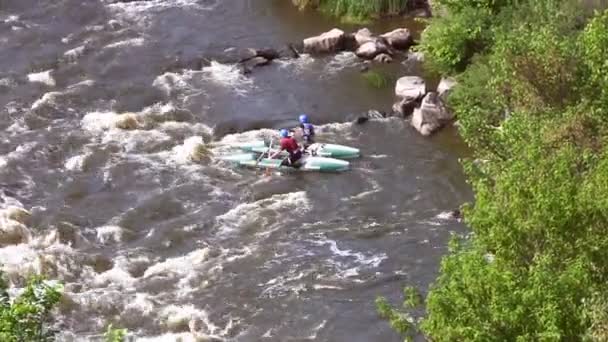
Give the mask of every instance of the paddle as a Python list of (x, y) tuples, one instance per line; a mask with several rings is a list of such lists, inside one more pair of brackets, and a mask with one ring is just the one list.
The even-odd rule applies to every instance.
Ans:
[[(270, 141), (269, 146), (266, 152), (268, 155), (269, 158), (270, 156), (271, 150), (272, 148), (273, 140), (271, 137)], [(257, 166), (261, 160), (262, 160), (265, 153), (263, 152), (257, 160), (255, 165), (257, 168)], [(265, 168), (264, 174), (266, 175), (264, 176), (269, 176), (270, 174), (270, 168)]]

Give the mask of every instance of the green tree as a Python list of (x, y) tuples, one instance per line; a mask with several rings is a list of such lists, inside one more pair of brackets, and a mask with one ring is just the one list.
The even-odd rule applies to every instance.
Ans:
[[(464, 70), (456, 76), (460, 84), (450, 93), (449, 104), (459, 118), (461, 135), (475, 150), (475, 159), (464, 162), (464, 167), (475, 194), (475, 202), (463, 207), (464, 218), (473, 233), (451, 242), (449, 253), (442, 261), (439, 276), (426, 297), (426, 315), (419, 324), (410, 318), (413, 311), (405, 306), (397, 309), (381, 299), (377, 302), (380, 314), (407, 337), (418, 330), (435, 341), (601, 341), (608, 339), (608, 206), (608, 121), (608, 62), (608, 12), (597, 12), (590, 18), (577, 1), (538, 0), (507, 3), (486, 11), (491, 34), (484, 49), (476, 49), (472, 58), (457, 36), (452, 46), (460, 54), (450, 62), (443, 54), (429, 53), (430, 61), (450, 72)], [(447, 18), (458, 21), (489, 4), (482, 1), (462, 2), (438, 1), (448, 8)], [(437, 48), (434, 44), (449, 36), (437, 28), (439, 35), (421, 44)], [(433, 19), (429, 31), (436, 25), (443, 31), (446, 19)], [(471, 39), (470, 32), (454, 30), (461, 40)], [(458, 69), (453, 61), (465, 61)]]

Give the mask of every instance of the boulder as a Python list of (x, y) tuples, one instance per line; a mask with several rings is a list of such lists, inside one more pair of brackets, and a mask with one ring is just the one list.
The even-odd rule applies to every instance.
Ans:
[(338, 52), (344, 49), (345, 35), (344, 31), (335, 28), (318, 36), (308, 38), (303, 40), (303, 48), (305, 52), (317, 54)]
[(424, 81), (421, 77), (415, 76), (406, 76), (398, 79), (395, 88), (395, 94), (399, 97), (403, 99), (410, 100), (417, 100), (421, 98), (425, 95), (426, 91), (426, 86)]
[(383, 40), (375, 39), (375, 40), (367, 42), (363, 44), (356, 50), (355, 54), (360, 58), (372, 60), (378, 55), (383, 54), (389, 54), (389, 47), (385, 44)]
[(394, 113), (395, 114), (405, 118), (411, 115), (418, 104), (418, 100), (404, 99), (400, 100), (402, 101), (397, 102), (393, 105), (392, 109)]
[(257, 49), (256, 52), (256, 56), (254, 57), (262, 57), (270, 61), (274, 59), (276, 59), (280, 57), (280, 55), (278, 51), (274, 49), (270, 48), (265, 48), (261, 49)]
[(380, 36), (385, 38), (388, 44), (395, 49), (404, 50), (408, 49), (414, 42), (412, 35), (408, 29), (404, 28), (399, 28), (387, 33)]
[(448, 95), (451, 90), (456, 84), (457, 83), (455, 79), (451, 78), (442, 78), (437, 88), (437, 92), (443, 101), (445, 101)]
[(290, 44), (285, 44), (279, 51), (279, 57), (287, 59), (297, 58), (301, 57), (294, 45)]
[(360, 46), (366, 43), (370, 42), (374, 40), (374, 38), (371, 31), (367, 28), (363, 28), (359, 30), (354, 34), (354, 38), (358, 46)]
[(414, 110), (411, 122), (412, 126), (418, 130), (423, 136), (429, 136), (440, 128), (454, 119), (453, 113), (448, 110), (441, 100), (438, 94), (434, 92), (429, 92), (424, 98), (420, 107)]
[(224, 50), (222, 54), (217, 56), (211, 55), (209, 59), (216, 60), (221, 63), (226, 64), (231, 64), (243, 62), (253, 58), (258, 55), (258, 50), (251, 48), (236, 48), (232, 47)]
[(358, 124), (363, 124), (367, 122), (372, 119), (380, 119), (385, 118), (388, 116), (384, 112), (372, 109), (360, 116), (355, 119), (355, 123)]
[(248, 60), (242, 63), (241, 62), (242, 70), (243, 74), (247, 74), (251, 73), (254, 68), (264, 66), (269, 64), (270, 62), (271, 61), (263, 57), (255, 57), (253, 58)]
[(393, 60), (391, 56), (385, 53), (380, 53), (382, 54), (377, 55), (374, 59), (375, 62), (384, 63), (391, 63)]

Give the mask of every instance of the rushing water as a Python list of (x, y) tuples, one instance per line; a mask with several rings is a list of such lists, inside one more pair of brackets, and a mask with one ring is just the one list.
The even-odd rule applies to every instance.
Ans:
[[(110, 321), (127, 328), (142, 340), (163, 341), (205, 335), (236, 341), (399, 341), (399, 337), (376, 314), (373, 302), (381, 294), (398, 303), (403, 284), (426, 286), (433, 280), (450, 232), (462, 231), (462, 225), (445, 214), (471, 198), (457, 159), (467, 152), (452, 127), (431, 138), (422, 138), (401, 118), (374, 120), (360, 126), (350, 123), (353, 117), (370, 109), (388, 109), (393, 100), (392, 89), (371, 89), (358, 72), (362, 63), (351, 54), (277, 61), (244, 77), (235, 66), (216, 63), (196, 67), (199, 57), (216, 56), (229, 47), (279, 46), (338, 26), (347, 30), (356, 29), (311, 13), (299, 13), (285, 0), (154, 0), (123, 3), (95, 0), (0, 0), (0, 205), (1, 209), (0, 260), (13, 286), (20, 287), (29, 272), (42, 272), (66, 284), (66, 300), (61, 303), (59, 319), (62, 340), (93, 340)], [(352, 170), (343, 174), (264, 174), (194, 157), (201, 144), (212, 144), (214, 153), (222, 153), (225, 143), (274, 134), (276, 128), (294, 124), (299, 112), (308, 113), (320, 127), (319, 140), (361, 147), (365, 157), (352, 162)], [(396, 20), (369, 27), (376, 33), (412, 23)], [(401, 77), (405, 68), (396, 62), (384, 70)], [(30, 219), (15, 221), (16, 207), (30, 211)]]

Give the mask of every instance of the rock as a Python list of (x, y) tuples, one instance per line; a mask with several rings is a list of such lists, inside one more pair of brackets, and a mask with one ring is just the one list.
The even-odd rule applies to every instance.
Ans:
[(380, 36), (385, 38), (390, 46), (396, 49), (405, 50), (409, 48), (414, 42), (412, 35), (408, 29), (404, 28), (399, 28), (387, 33)]
[(348, 33), (350, 34), (345, 34), (344, 37), (343, 49), (347, 51), (356, 51), (356, 50), (359, 46), (359, 45), (356, 40), (355, 36), (356, 35)]
[(448, 110), (441, 100), (438, 94), (434, 92), (429, 92), (424, 98), (420, 107), (415, 109), (411, 121), (412, 126), (418, 130), (423, 136), (429, 136), (440, 128), (454, 119), (453, 113)]
[(450, 91), (456, 84), (457, 83), (455, 79), (451, 78), (442, 78), (437, 88), (437, 92), (443, 101), (445, 101)]
[(360, 72), (364, 73), (368, 71), (369, 71), (370, 67), (369, 64), (366, 63), (362, 65), (359, 70), (360, 70)]
[(355, 121), (356, 124), (362, 124), (368, 122), (370, 118), (366, 116), (360, 116), (362, 117), (358, 117)]
[(367, 28), (363, 28), (359, 30), (354, 34), (354, 38), (358, 46), (360, 46), (366, 43), (370, 42), (374, 40), (374, 38), (371, 31)]
[(242, 71), (245, 75), (251, 73), (254, 68), (264, 66), (269, 64), (270, 62), (271, 61), (263, 57), (255, 57), (253, 58), (248, 60), (242, 63), (241, 62)]
[(399, 97), (403, 99), (412, 100), (416, 100), (421, 98), (425, 95), (426, 91), (426, 86), (424, 81), (421, 77), (415, 76), (406, 76), (398, 79), (395, 88), (395, 94)]
[(294, 45), (290, 44), (286, 44), (284, 47), (279, 50), (279, 58), (291, 59), (292, 58), (297, 58), (301, 57)]
[(139, 128), (139, 124), (137, 115), (133, 113), (128, 113), (124, 114), (120, 114), (116, 119), (114, 126), (117, 128), (125, 130), (134, 130), (138, 128)]
[(244, 62), (245, 65), (250, 68), (258, 67), (268, 65), (270, 62), (271, 61), (263, 57), (255, 57), (251, 59)]
[(217, 60), (219, 62), (225, 64), (229, 64), (240, 63), (249, 60), (258, 56), (258, 52), (256, 49), (248, 48), (243, 49), (241, 48), (236, 48), (228, 48), (223, 51), (222, 55), (218, 56), (211, 56), (210, 60), (211, 59)]
[(407, 117), (411, 115), (418, 104), (418, 100), (403, 99), (400, 101), (395, 103), (392, 108), (393, 112), (398, 115), (402, 117)]
[(408, 52), (407, 57), (402, 63), (405, 67), (405, 72), (409, 74), (419, 74), (423, 69), (424, 55), (420, 52)]
[(450, 214), (449, 212), (451, 218), (459, 220), (462, 218), (462, 214), (460, 209), (456, 209), (451, 211), (450, 210)]
[(375, 58), (378, 54), (388, 54), (389, 52), (388, 46), (381, 40), (376, 39), (376, 40), (365, 43), (360, 46), (355, 52), (358, 57), (371, 60)]
[(305, 52), (310, 53), (320, 54), (325, 53), (331, 53), (340, 51), (344, 49), (345, 34), (344, 31), (335, 28), (330, 31), (324, 33), (318, 36), (308, 38), (303, 41), (303, 48)]
[(378, 55), (374, 58), (375, 63), (376, 62), (383, 63), (391, 63), (393, 60), (391, 56), (385, 53), (383, 53)]
[(355, 119), (355, 123), (358, 124), (362, 124), (367, 122), (371, 119), (380, 119), (385, 118), (388, 116), (384, 112), (372, 109), (363, 115), (360, 116)]
[(256, 57), (262, 57), (270, 61), (274, 59), (276, 59), (280, 57), (279, 52), (274, 49), (270, 48), (262, 48), (264, 49), (260, 49), (256, 50)]
[(23, 209), (15, 207), (10, 207), (0, 212), (0, 246), (13, 245), (28, 242), (31, 237), (31, 233), (26, 224), (30, 219), (30, 213)]

